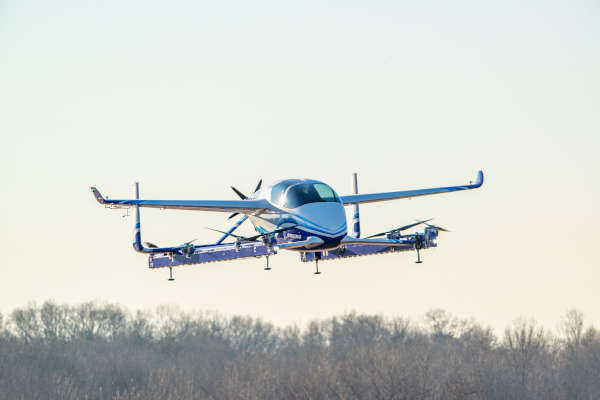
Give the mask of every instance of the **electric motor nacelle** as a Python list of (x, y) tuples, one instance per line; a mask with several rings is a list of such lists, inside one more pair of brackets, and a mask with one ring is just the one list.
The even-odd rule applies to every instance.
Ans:
[(433, 226), (427, 226), (424, 231), (424, 236), (425, 242), (430, 242), (434, 240), (438, 237), (438, 228)]
[(403, 236), (401, 232), (397, 231), (393, 231), (387, 234), (386, 233), (386, 238), (390, 240), (399, 240), (403, 238)]

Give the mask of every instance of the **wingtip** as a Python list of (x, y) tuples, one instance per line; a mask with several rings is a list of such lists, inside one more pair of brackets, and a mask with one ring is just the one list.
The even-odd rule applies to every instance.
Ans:
[(474, 184), (478, 187), (479, 187), (483, 184), (484, 180), (484, 174), (482, 170), (479, 170), (477, 176), (476, 183)]
[(104, 198), (96, 187), (92, 186), (90, 188), (96, 200), (101, 204), (105, 204), (106, 202)]

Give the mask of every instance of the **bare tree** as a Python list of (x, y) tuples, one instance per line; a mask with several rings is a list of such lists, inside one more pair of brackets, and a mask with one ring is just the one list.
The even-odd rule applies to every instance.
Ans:
[(538, 325), (534, 320), (530, 319), (521, 318), (516, 320), (513, 327), (506, 329), (504, 339), (507, 350), (510, 363), (515, 372), (516, 382), (516, 394), (519, 398), (524, 399), (531, 398), (532, 390), (531, 379), (534, 374), (534, 369), (535, 363), (540, 357), (546, 349), (547, 343), (543, 328)]
[(67, 339), (67, 319), (69, 314), (69, 310), (67, 306), (59, 306), (53, 301), (46, 301), (42, 306), (40, 310), (40, 320), (42, 325), (43, 335), (45, 339), (50, 341)]
[(412, 399), (596, 399), (600, 392), (600, 333), (592, 326), (586, 326), (582, 313), (572, 310), (567, 313), (560, 328), (561, 338), (555, 338), (533, 320), (519, 319), (498, 339), (492, 330), (471, 320), (459, 319), (440, 309), (427, 312), (425, 329), (404, 318), (388, 319), (378, 315), (365, 315), (353, 312), (321, 321), (313, 321), (303, 327), (293, 326), (281, 328), (256, 318), (238, 316), (228, 317), (214, 313), (187, 313), (175, 307), (164, 307), (132, 314), (118, 305), (92, 302), (70, 306), (48, 301), (39, 306), (32, 303), (13, 311), (6, 322), (0, 313), (0, 399), (151, 399)]
[(585, 331), (583, 314), (573, 308), (567, 312), (561, 322), (560, 330), (564, 337), (562, 351), (560, 355), (560, 377), (562, 389), (565, 395), (574, 400), (593, 398), (594, 394), (600, 392), (600, 349), (597, 333), (592, 326)]
[(39, 313), (35, 303), (29, 303), (25, 308), (14, 310), (11, 315), (11, 322), (15, 329), (17, 336), (27, 342), (42, 338), (42, 333), (41, 322), (39, 318)]

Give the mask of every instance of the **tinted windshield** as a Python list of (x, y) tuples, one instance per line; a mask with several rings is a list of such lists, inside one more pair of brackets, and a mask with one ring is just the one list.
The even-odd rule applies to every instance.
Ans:
[(282, 197), (288, 187), (301, 181), (297, 179), (288, 179), (290, 180), (285, 180), (273, 186), (271, 192), (271, 201), (273, 204), (282, 205)]
[(285, 196), (285, 208), (295, 208), (305, 204), (319, 202), (339, 202), (339, 199), (336, 193), (328, 185), (320, 183), (301, 183), (290, 187)]

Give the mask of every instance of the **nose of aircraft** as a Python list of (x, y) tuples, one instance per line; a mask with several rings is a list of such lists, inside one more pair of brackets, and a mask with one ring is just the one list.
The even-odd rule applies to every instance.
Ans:
[(347, 233), (346, 216), (343, 205), (341, 203), (333, 202), (319, 202), (306, 204), (298, 208), (298, 214), (306, 220), (305, 222), (331, 235), (342, 235)]

